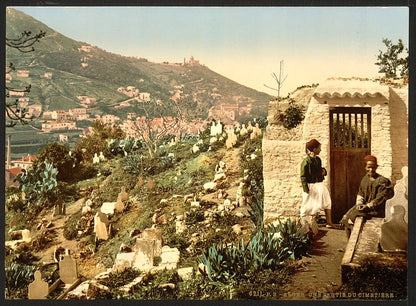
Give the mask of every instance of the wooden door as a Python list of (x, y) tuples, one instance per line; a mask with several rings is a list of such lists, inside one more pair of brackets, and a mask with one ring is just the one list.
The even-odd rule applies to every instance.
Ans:
[(353, 107), (335, 107), (330, 109), (330, 162), (331, 170), (330, 179), (331, 183), (332, 215), (333, 222), (339, 222), (344, 214), (355, 204), (357, 192), (362, 178), (366, 174), (365, 167), (364, 157), (371, 152), (371, 108)]

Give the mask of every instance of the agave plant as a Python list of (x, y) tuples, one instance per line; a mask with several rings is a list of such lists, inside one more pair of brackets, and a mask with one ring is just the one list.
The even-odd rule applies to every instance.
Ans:
[(10, 291), (15, 289), (24, 287), (28, 285), (29, 283), (33, 281), (33, 277), (34, 273), (37, 268), (35, 266), (12, 263), (11, 265), (6, 265), (5, 270), (5, 285), (6, 289)]

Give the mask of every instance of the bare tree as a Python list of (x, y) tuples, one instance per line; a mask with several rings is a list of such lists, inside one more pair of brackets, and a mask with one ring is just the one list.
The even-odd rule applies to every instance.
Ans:
[[(14, 93), (29, 93), (31, 89), (31, 85), (30, 84), (22, 88), (16, 88), (9, 86), (5, 86), (5, 96), (6, 114), (9, 121), (6, 123), (6, 127), (11, 127), (16, 125), (17, 123), (26, 124), (34, 118), (29, 115), (28, 109), (20, 107), (18, 99), (12, 99), (11, 96)], [(40, 30), (38, 34), (33, 34), (29, 31), (25, 31), (19, 36), (15, 38), (6, 38), (6, 47), (14, 48), (23, 53), (27, 53), (35, 51), (33, 45), (45, 36), (46, 32)], [(6, 69), (6, 73), (8, 74), (16, 70), (15, 66), (11, 62)]]
[(136, 119), (133, 128), (137, 137), (143, 140), (150, 156), (152, 158), (157, 148), (157, 144), (164, 136), (177, 133), (179, 130), (181, 125), (185, 120), (178, 104), (174, 101), (175, 106), (174, 115), (172, 116), (166, 114), (173, 111), (168, 109), (167, 105), (160, 101), (144, 102), (140, 104), (140, 108), (145, 115)]
[(266, 87), (270, 89), (274, 90), (278, 92), (277, 97), (279, 100), (280, 96), (280, 90), (283, 84), (283, 83), (287, 77), (287, 75), (282, 79), (284, 60), (280, 61), (280, 66), (279, 77), (274, 73), (272, 73), (272, 76), (274, 80), (275, 80), (277, 84), (277, 88), (269, 86), (265, 84), (263, 85)]

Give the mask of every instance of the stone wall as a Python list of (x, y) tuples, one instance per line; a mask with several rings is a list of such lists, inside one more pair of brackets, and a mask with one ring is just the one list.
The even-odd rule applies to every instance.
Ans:
[(393, 185), (398, 180), (402, 178), (401, 168), (408, 165), (408, 94), (407, 87), (404, 89), (390, 89), (390, 99), (389, 103), (391, 122), (390, 136), (392, 148), (392, 179)]
[[(301, 204), (302, 190), (300, 179), (300, 165), (305, 155), (305, 144), (302, 140), (303, 123), (290, 130), (283, 127), (282, 122), (279, 122), (277, 114), (286, 110), (289, 106), (288, 101), (271, 101), (269, 105), (268, 120), (269, 123), (263, 136), (262, 148), (263, 154), (264, 201), (264, 219), (266, 224), (275, 221), (281, 217), (297, 217), (299, 214), (299, 209)], [(298, 105), (302, 105), (306, 110), (315, 88), (306, 88), (296, 91), (292, 96)]]
[(264, 195), (264, 217), (265, 223), (271, 222), (282, 216), (287, 217), (295, 217), (299, 215), (299, 211), (302, 195), (302, 189), (299, 175), (300, 171), (300, 164), (304, 156), (304, 143), (300, 141), (292, 141), (270, 140), (264, 137), (262, 146), (263, 156)]

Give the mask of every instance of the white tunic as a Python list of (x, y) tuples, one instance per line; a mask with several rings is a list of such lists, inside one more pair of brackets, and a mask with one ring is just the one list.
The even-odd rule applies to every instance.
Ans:
[(317, 183), (308, 183), (309, 193), (303, 192), (303, 198), (302, 205), (300, 211), (300, 217), (316, 215), (319, 211), (327, 209), (331, 209), (331, 200), (329, 192), (326, 186), (322, 181)]

